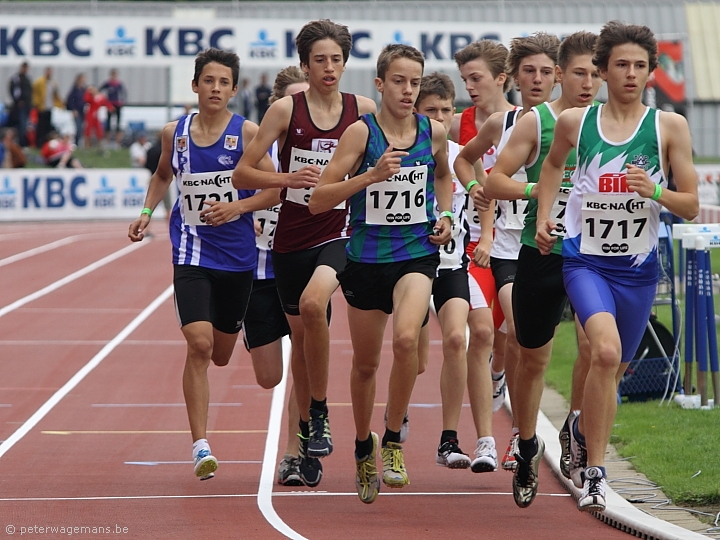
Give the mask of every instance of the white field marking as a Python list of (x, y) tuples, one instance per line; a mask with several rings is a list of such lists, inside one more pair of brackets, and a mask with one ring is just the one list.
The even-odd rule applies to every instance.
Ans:
[(275, 464), (278, 448), (282, 419), (290, 358), (291, 341), (286, 335), (282, 340), (283, 374), (281, 381), (273, 390), (263, 462), (257, 497), (257, 505), (268, 523), (284, 536), (296, 540), (308, 540), (288, 526), (278, 515), (272, 504), (273, 488), (275, 480)]
[(42, 297), (75, 280), (137, 249), (147, 244), (143, 242), (138, 242), (130, 245), (99, 260), (53, 283), (0, 309), (0, 317), (5, 315), (30, 302)]
[[(330, 342), (331, 345), (352, 345), (351, 340), (347, 339), (331, 339)], [(433, 346), (442, 346), (442, 340), (430, 340), (429, 343)], [(392, 346), (393, 343), (392, 340), (383, 340), (383, 346)]]
[[(75, 430), (43, 430), (40, 434), (65, 436), (70, 435), (103, 435), (154, 434), (158, 435), (191, 434), (190, 430), (87, 430), (83, 431)], [(259, 434), (266, 433), (266, 430), (207, 430), (207, 434)]]
[[(149, 466), (153, 466), (171, 464), (191, 464), (195, 462), (192, 460), (185, 461), (127, 461), (123, 464), (130, 465)], [(255, 460), (239, 460), (231, 461), (219, 460), (218, 463), (221, 464), (261, 464), (263, 461)]]
[[(0, 340), (0, 346), (4, 345), (11, 346), (76, 346), (80, 345), (105, 346), (109, 341), (107, 340)], [(176, 340), (127, 340), (120, 345), (127, 346), (176, 346), (180, 345), (185, 346), (187, 342)], [(132, 310), (133, 313), (138, 310)]]
[(80, 239), (83, 235), (74, 235), (31, 249), (5, 258), (0, 260), (0, 267), (46, 252), (75, 242)]
[[(53, 394), (39, 409), (0, 445), (0, 458), (8, 451), (21, 439), (43, 418), (52, 410), (57, 403), (61, 400), (73, 389), (129, 335), (163, 303), (173, 294), (173, 286), (169, 286), (135, 318), (114, 338), (105, 346), (64, 385)], [(136, 244), (129, 247), (134, 247), (142, 244)], [(115, 257), (121, 252), (115, 252)]]
[[(192, 495), (155, 495), (133, 496), (105, 496), (83, 497), (32, 497), (0, 498), (0, 502), (28, 502), (85, 501), (122, 500), (165, 500), (188, 499), (223, 498), (242, 498), (257, 497), (257, 494), (214, 494)], [(454, 496), (498, 496), (509, 497), (513, 494), (509, 492), (380, 492), (379, 497), (416, 496), (439, 497)], [(276, 492), (274, 496), (289, 497), (357, 497), (357, 492), (292, 491), (288, 492)], [(571, 497), (566, 493), (538, 493), (537, 497)]]
[(133, 308), (86, 308), (82, 307), (78, 308), (62, 307), (50, 307), (36, 308), (24, 307), (17, 310), (24, 313), (49, 313), (51, 314), (56, 313), (65, 314), (69, 313), (76, 314), (92, 314), (107, 313), (111, 314), (126, 313), (133, 313), (137, 310)]
[[(138, 407), (142, 408), (149, 407), (186, 407), (186, 403), (95, 403), (90, 405), (92, 407), (107, 408), (131, 408)], [(242, 405), (242, 403), (222, 402), (224, 403), (209, 403), (209, 407), (238, 407)]]

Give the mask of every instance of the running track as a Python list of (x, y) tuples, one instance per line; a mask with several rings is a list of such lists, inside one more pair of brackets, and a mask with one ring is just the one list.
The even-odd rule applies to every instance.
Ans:
[[(189, 433), (181, 386), (185, 346), (176, 323), (171, 294), (170, 245), (160, 223), (152, 240), (130, 245), (123, 222), (4, 225), (0, 229), (0, 434), (0, 535), (40, 534), (45, 538), (68, 538), (68, 534), (48, 532), (39, 527), (101, 527), (100, 532), (74, 531), (72, 537), (97, 538), (113, 537), (167, 539), (283, 538), (282, 529), (289, 537), (316, 539), (366, 538), (609, 539), (630, 537), (581, 512), (544, 463), (541, 468), (540, 493), (531, 507), (521, 511), (512, 501), (510, 472), (478, 474), (436, 467), (435, 453), (441, 427), (439, 384), (441, 349), (437, 322), (432, 320), (431, 359), (427, 372), (418, 378), (410, 408), (411, 430), (405, 453), (411, 485), (401, 491), (384, 488), (374, 505), (363, 505), (355, 495), (353, 448), (354, 433), (348, 387), (351, 352), (343, 297), (334, 296), (329, 398), (335, 453), (324, 461), (325, 476), (316, 490), (285, 488), (273, 483), (278, 444), (283, 450), (286, 436), (280, 428), (280, 415), (284, 410), (283, 384), (274, 393), (256, 386), (249, 356), (239, 342), (229, 367), (210, 369), (211, 401), (208, 438), (221, 465), (215, 479), (201, 483), (191, 474)], [(391, 357), (388, 345), (379, 374), (374, 430), (380, 433)], [(510, 419), (503, 410), (495, 415), (495, 436), (502, 451), (510, 434)], [(474, 439), (468, 407), (463, 412), (459, 433), (465, 452), (472, 452)], [(265, 453), (274, 459), (262, 466)]]

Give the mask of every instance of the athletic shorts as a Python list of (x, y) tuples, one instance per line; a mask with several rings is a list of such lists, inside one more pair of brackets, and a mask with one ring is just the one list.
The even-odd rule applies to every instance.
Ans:
[(188, 265), (174, 265), (174, 279), (173, 277), (176, 313), (181, 327), (194, 322), (203, 321), (211, 322), (215, 329), (228, 334), (235, 334), (239, 332), (248, 304), (253, 282), (253, 271), (237, 272), (223, 271)]
[(525, 349), (534, 349), (544, 346), (554, 337), (556, 327), (560, 322), (567, 300), (562, 274), (563, 262), (562, 256), (557, 254), (542, 255), (537, 248), (522, 244), (519, 254), (516, 274), (512, 292), (512, 302), (517, 341)]
[(451, 270), (441, 271), (439, 275), (434, 279), (432, 288), (433, 302), (435, 308), (435, 312), (439, 313), (444, 304), (450, 299), (457, 298), (464, 300), (470, 305), (470, 292), (467, 272), (463, 267), (455, 270)]
[(312, 277), (317, 267), (322, 266), (327, 266), (339, 272), (344, 269), (347, 261), (346, 254), (346, 246), (348, 239), (339, 239), (305, 250), (295, 252), (283, 253), (272, 251), (272, 259), (278, 293), (284, 310), (289, 315), (299, 315), (299, 304), (301, 295)]
[(243, 338), (246, 349), (249, 350), (272, 343), (286, 335), (290, 335), (290, 328), (281, 305), (274, 279), (264, 279), (262, 280), (254, 280), (247, 311), (243, 324)]
[(420, 258), (391, 263), (361, 263), (349, 260), (344, 270), (337, 275), (345, 297), (349, 305), (361, 310), (380, 310), (388, 314), (393, 312), (393, 292), (396, 284), (404, 276), (411, 273), (419, 273), (426, 276), (432, 280), (435, 276), (440, 262), (439, 252)]
[(514, 282), (517, 269), (517, 260), (511, 259), (502, 259), (491, 257), (490, 260), (490, 266), (495, 282), (497, 293), (506, 285), (511, 284)]
[(648, 285), (638, 285), (630, 283), (620, 284), (604, 277), (595, 270), (579, 264), (572, 259), (565, 259), (563, 267), (563, 275), (566, 291), (583, 328), (591, 316), (597, 313), (606, 312), (612, 314), (615, 319), (621, 342), (622, 350), (621, 362), (628, 362), (633, 359), (646, 329), (657, 288), (656, 284)]
[(478, 242), (472, 242), (468, 244), (466, 251), (470, 259), (468, 271), (471, 310), (488, 307), (492, 307), (493, 321), (496, 329), (502, 328), (505, 318), (497, 297), (497, 292), (491, 268), (483, 268), (476, 265), (473, 261), (473, 252)]

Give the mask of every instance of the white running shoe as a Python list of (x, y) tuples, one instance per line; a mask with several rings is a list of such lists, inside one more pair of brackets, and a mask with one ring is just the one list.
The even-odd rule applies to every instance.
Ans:
[(461, 450), (456, 439), (450, 439), (441, 444), (438, 448), (437, 453), (436, 462), (438, 465), (447, 467), (453, 469), (465, 469), (469, 467), (471, 463), (469, 456)]
[(602, 467), (587, 467), (584, 472), (584, 482), (581, 494), (576, 507), (581, 511), (596, 511), (601, 512), (605, 510), (606, 506), (606, 494), (607, 482), (605, 473)]
[(475, 457), (471, 464), (471, 469), (474, 473), (493, 472), (497, 470), (498, 466), (495, 442), (493, 438), (482, 438), (478, 440), (476, 449), (474, 453)]
[(214, 473), (218, 467), (217, 459), (212, 455), (209, 448), (201, 448), (194, 457), (194, 472), (196, 476), (200, 478), (200, 480), (206, 480), (214, 477)]
[(505, 372), (503, 371), (501, 375), (498, 379), (492, 378), (493, 392), (492, 408), (493, 412), (497, 412), (502, 406), (505, 400), (506, 390), (507, 389)]

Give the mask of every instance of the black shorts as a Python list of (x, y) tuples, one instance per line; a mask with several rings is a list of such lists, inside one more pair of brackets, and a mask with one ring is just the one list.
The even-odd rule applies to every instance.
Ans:
[(449, 300), (455, 298), (459, 298), (464, 300), (470, 305), (470, 294), (467, 270), (464, 268), (453, 270), (441, 271), (433, 282), (432, 290), (435, 312), (439, 313), (443, 305)]
[(342, 271), (347, 262), (346, 251), (346, 246), (348, 239), (339, 239), (310, 249), (287, 253), (279, 253), (272, 251), (273, 268), (275, 273), (276, 285), (283, 309), (289, 315), (299, 315), (299, 303), (301, 295), (309, 282), (316, 268), (323, 265), (328, 266), (338, 272)]
[(174, 286), (176, 313), (181, 327), (194, 322), (203, 321), (211, 322), (215, 329), (228, 334), (235, 334), (239, 332), (248, 304), (253, 282), (253, 271), (237, 272), (223, 271), (188, 265), (174, 265)]
[(562, 275), (563, 257), (557, 254), (541, 255), (537, 248), (522, 245), (519, 255), (517, 271), (512, 293), (512, 302), (517, 341), (523, 348), (534, 349), (544, 346), (553, 338), (556, 327), (561, 319), (567, 299)]
[(245, 347), (249, 350), (272, 343), (286, 335), (290, 335), (290, 328), (281, 305), (274, 279), (266, 279), (262, 280), (254, 280), (247, 311), (242, 327)]
[(377, 309), (391, 315), (393, 309), (393, 293), (395, 285), (405, 275), (412, 273), (419, 273), (431, 279), (435, 277), (440, 260), (438, 252), (424, 257), (405, 261), (390, 263), (360, 263), (353, 261), (348, 261), (344, 270), (338, 274), (338, 279), (348, 304), (360, 310), (373, 310)]
[(502, 288), (505, 285), (514, 283), (518, 264), (517, 260), (502, 259), (491, 257), (490, 260), (490, 266), (495, 281), (496, 289), (499, 292)]

